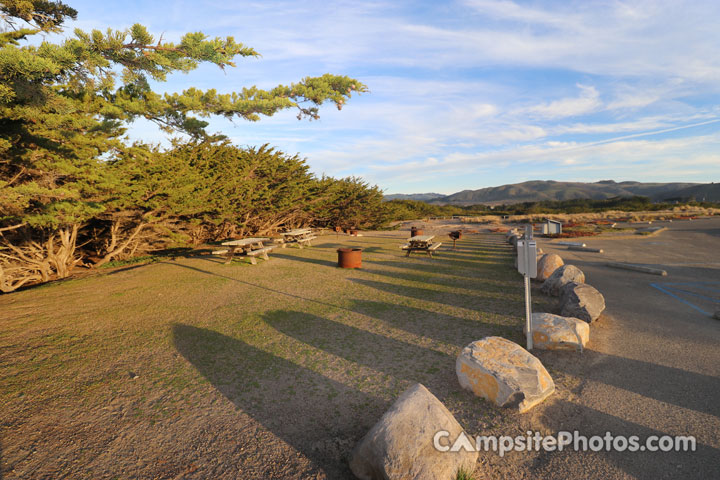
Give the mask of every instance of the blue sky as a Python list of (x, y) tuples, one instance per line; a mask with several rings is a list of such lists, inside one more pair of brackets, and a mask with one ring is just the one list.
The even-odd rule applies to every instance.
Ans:
[[(262, 58), (239, 60), (237, 68), (205, 66), (189, 74), (174, 76), (158, 90), (175, 91), (193, 86), (229, 92), (251, 84), (266, 88), (329, 72), (351, 76), (368, 85), (370, 93), (354, 96), (341, 112), (330, 106), (322, 108), (320, 121), (298, 121), (290, 110), (255, 123), (214, 119), (210, 130), (222, 132), (239, 145), (271, 144), (284, 151), (305, 157), (314, 172), (337, 176), (357, 175), (391, 193), (435, 192), (446, 193), (531, 180), (597, 181), (608, 180), (720, 182), (720, 1), (515, 1), (507, 0), (407, 1), (161, 1), (67, 1), (80, 12), (75, 26), (84, 29), (126, 28), (138, 21), (167, 40), (178, 40), (183, 33), (200, 30), (211, 36), (230, 36), (260, 52)], [(130, 136), (160, 142), (164, 135), (149, 124), (136, 123)]]

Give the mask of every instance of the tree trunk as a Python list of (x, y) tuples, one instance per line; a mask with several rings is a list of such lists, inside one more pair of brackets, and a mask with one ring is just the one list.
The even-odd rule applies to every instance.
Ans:
[(96, 268), (101, 266), (111, 261), (115, 257), (120, 254), (128, 248), (148, 224), (146, 223), (141, 223), (134, 228), (126, 240), (119, 244), (118, 238), (120, 234), (120, 222), (115, 221), (111, 228), (111, 238), (104, 256), (92, 266)]
[(50, 235), (46, 243), (47, 258), (51, 266), (55, 271), (58, 278), (67, 278), (71, 273), (73, 269), (81, 259), (75, 257), (76, 244), (79, 225), (76, 224), (68, 228), (62, 228), (56, 232), (59, 238), (59, 244), (56, 249), (55, 234)]
[(66, 278), (71, 274), (72, 270), (81, 260), (75, 256), (77, 236), (80, 226), (76, 224), (69, 227), (64, 227), (48, 235), (46, 240), (39, 242), (31, 240), (26, 236), (14, 237), (14, 241), (0, 234), (0, 292), (11, 292), (27, 284), (47, 282), (55, 278)]

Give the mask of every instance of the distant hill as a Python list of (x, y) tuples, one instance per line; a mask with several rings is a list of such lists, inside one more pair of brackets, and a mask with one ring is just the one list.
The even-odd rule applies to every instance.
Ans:
[(392, 194), (384, 195), (384, 199), (388, 201), (393, 200), (404, 200), (429, 201), (445, 197), (445, 195), (437, 193), (420, 193), (418, 194)]
[(657, 200), (677, 200), (684, 201), (691, 200), (711, 202), (720, 202), (720, 183), (712, 183), (708, 184), (699, 184), (658, 196)]
[(494, 205), (541, 201), (558, 201), (576, 199), (605, 199), (615, 197), (645, 196), (654, 201), (685, 201), (689, 200), (708, 201), (720, 201), (720, 184), (678, 183), (645, 183), (632, 181), (618, 182), (606, 180), (593, 183), (573, 182), (543, 181), (539, 180), (473, 190), (466, 190), (445, 196), (437, 194), (386, 195), (386, 199), (408, 199), (425, 201), (429, 203), (459, 205), (482, 204)]

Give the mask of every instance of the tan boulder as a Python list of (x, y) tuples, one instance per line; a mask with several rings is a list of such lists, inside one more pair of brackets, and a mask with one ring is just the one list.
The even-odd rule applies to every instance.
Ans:
[(546, 294), (554, 296), (559, 296), (564, 286), (572, 282), (580, 284), (585, 283), (585, 275), (579, 268), (573, 265), (563, 265), (555, 270), (544, 282), (541, 288), (541, 291)]
[(521, 413), (540, 403), (555, 391), (554, 382), (540, 361), (521, 346), (500, 337), (486, 337), (472, 343), (463, 349), (456, 362), (456, 372), (461, 386), (501, 407), (517, 407)]
[(564, 265), (562, 258), (556, 254), (545, 254), (538, 259), (537, 274), (536, 280), (540, 281), (544, 281), (550, 277), (558, 268)]
[(435, 435), (442, 430), (450, 433), (446, 440), (457, 439), (464, 430), (446, 407), (430, 392), (422, 384), (416, 384), (406, 390), (357, 445), (351, 456), (350, 467), (353, 473), (361, 480), (421, 480), (454, 479), (459, 469), (471, 472), (475, 470), (478, 452), (462, 448), (455, 452), (435, 449)]
[(531, 323), (533, 343), (534, 348), (550, 350), (582, 350), (589, 340), (590, 332), (589, 324), (586, 322), (577, 318), (559, 316), (548, 313), (533, 313)]

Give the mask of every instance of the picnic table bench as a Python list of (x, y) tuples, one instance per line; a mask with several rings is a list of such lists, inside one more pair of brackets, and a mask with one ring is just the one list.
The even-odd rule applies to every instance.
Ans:
[(297, 244), (299, 248), (303, 248), (303, 245), (310, 246), (310, 242), (317, 237), (313, 234), (311, 229), (304, 228), (302, 229), (295, 229), (285, 232), (281, 233), (283, 239), (282, 248), (286, 248), (286, 244), (292, 243), (293, 244)]
[(232, 260), (236, 252), (238, 252), (248, 257), (253, 265), (257, 264), (256, 256), (261, 256), (264, 260), (269, 260), (268, 253), (275, 247), (271, 246), (265, 246), (262, 244), (270, 239), (266, 238), (248, 238), (223, 242), (222, 246), (227, 246), (230, 248), (214, 251), (211, 253), (220, 255), (227, 254), (225, 263), (229, 264)]
[(407, 251), (406, 255), (408, 258), (413, 251), (426, 252), (432, 259), (432, 253), (436, 251), (441, 246), (442, 242), (432, 242), (434, 235), (422, 235), (420, 236), (414, 236), (408, 239), (408, 243), (402, 246), (402, 249)]

